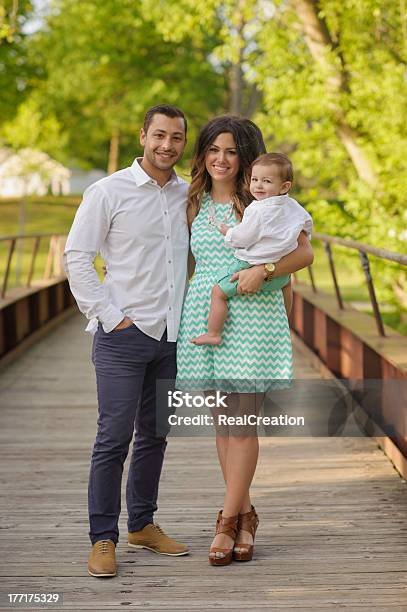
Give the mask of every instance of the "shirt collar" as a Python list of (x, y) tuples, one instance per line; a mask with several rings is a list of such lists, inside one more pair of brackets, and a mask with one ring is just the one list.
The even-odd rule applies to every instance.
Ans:
[[(142, 161), (142, 157), (135, 159), (130, 168), (131, 171), (136, 181), (138, 187), (150, 182), (156, 185), (156, 181), (145, 172), (139, 163)], [(175, 183), (179, 184), (180, 180), (175, 171), (176, 170), (172, 170), (168, 183)]]
[(260, 202), (265, 202), (263, 203), (278, 205), (282, 205), (288, 202), (289, 198), (288, 194), (284, 194), (282, 195), (276, 196), (272, 196), (264, 200), (260, 200)]

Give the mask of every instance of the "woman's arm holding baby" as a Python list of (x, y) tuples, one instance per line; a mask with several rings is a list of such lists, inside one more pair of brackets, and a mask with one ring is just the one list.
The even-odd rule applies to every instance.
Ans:
[[(275, 264), (275, 271), (272, 278), (289, 274), (306, 267), (310, 266), (313, 262), (314, 257), (312, 247), (305, 233), (302, 231), (298, 238), (298, 245), (296, 249), (287, 255), (283, 257), (280, 261)], [(266, 277), (266, 273), (263, 263), (249, 269), (240, 271), (233, 276), (232, 279), (239, 279), (237, 293), (254, 293), (259, 290)]]

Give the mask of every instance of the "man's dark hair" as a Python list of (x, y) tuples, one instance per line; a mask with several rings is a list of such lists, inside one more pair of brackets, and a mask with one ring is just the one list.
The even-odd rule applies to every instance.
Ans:
[(185, 128), (185, 135), (187, 132), (187, 121), (185, 116), (183, 112), (178, 108), (174, 106), (165, 104), (160, 104), (152, 107), (148, 110), (145, 116), (143, 126), (144, 131), (147, 133), (149, 127), (155, 114), (161, 114), (171, 118), (179, 117), (183, 119)]

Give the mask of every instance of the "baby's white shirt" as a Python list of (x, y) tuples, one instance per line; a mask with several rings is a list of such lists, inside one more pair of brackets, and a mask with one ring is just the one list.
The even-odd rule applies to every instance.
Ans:
[(254, 265), (269, 262), (275, 263), (287, 254), (295, 250), (298, 245), (298, 235), (304, 230), (310, 240), (313, 225), (312, 217), (296, 200), (286, 195), (280, 195), (261, 200), (255, 200), (245, 209), (241, 223), (229, 229), (225, 236), (226, 245), (235, 249), (235, 256), (239, 259)]

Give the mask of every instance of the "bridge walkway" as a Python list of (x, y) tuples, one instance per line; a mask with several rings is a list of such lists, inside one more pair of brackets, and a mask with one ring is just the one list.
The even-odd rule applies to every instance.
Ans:
[[(86, 574), (86, 563), (89, 547), (87, 533), (87, 484), (89, 457), (95, 432), (96, 410), (94, 373), (89, 359), (90, 339), (83, 331), (84, 320), (75, 315), (36, 344), (0, 374), (0, 557), (1, 593), (63, 592), (64, 610), (115, 610), (119, 609), (180, 610), (332, 610), (338, 608), (388, 611), (407, 609), (407, 486), (372, 439), (354, 435), (351, 422), (348, 437), (261, 437), (260, 462), (253, 486), (253, 496), (261, 521), (256, 544), (256, 560), (248, 564), (234, 564), (225, 568), (211, 568), (207, 561), (207, 551), (212, 536), (216, 512), (222, 503), (222, 484), (216, 461), (213, 438), (172, 437), (169, 442), (162, 481), (157, 521), (170, 533), (191, 545), (189, 557), (172, 558), (126, 549), (126, 514), (121, 515), (121, 538), (117, 550), (119, 566), (117, 579), (98, 580)], [(296, 375), (300, 378), (318, 379), (321, 375), (304, 346), (295, 340)], [(15, 609), (3, 604), (2, 610)]]

